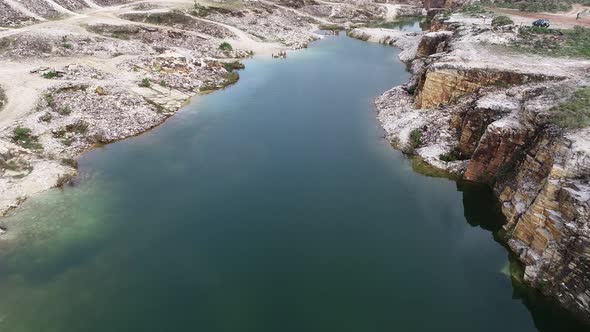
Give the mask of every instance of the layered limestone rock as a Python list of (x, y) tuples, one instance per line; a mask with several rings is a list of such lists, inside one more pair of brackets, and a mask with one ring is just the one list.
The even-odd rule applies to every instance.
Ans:
[(519, 73), (518, 70), (501, 70), (481, 68), (464, 68), (459, 65), (451, 67), (445, 64), (441, 66), (434, 65), (429, 68), (425, 75), (424, 82), (419, 94), (416, 99), (416, 105), (420, 108), (430, 108), (451, 103), (455, 101), (462, 96), (479, 91), (482, 87), (492, 85), (519, 85), (534, 81), (540, 81), (559, 78), (546, 75), (533, 73)]
[(588, 178), (590, 162), (588, 130), (573, 136), (552, 138), (543, 135), (529, 151), (515, 170), (516, 174), (514, 181), (509, 184), (502, 183), (494, 188), (500, 193), (499, 197), (503, 204), (502, 210), (509, 219), (506, 228), (510, 233), (508, 244), (525, 265), (525, 281), (538, 288), (544, 293), (555, 297), (560, 303), (587, 318), (590, 311), (590, 229), (590, 188)]
[(468, 165), (464, 178), (467, 180), (479, 182), (492, 182), (497, 176), (504, 166), (510, 164), (513, 158), (522, 150), (526, 143), (528, 138), (526, 127), (519, 122), (518, 119), (508, 117), (494, 122), (488, 126), (485, 133), (480, 139)]
[(502, 211), (507, 220), (504, 230), (509, 246), (518, 256), (525, 267), (524, 282), (537, 288), (586, 320), (590, 320), (590, 127), (576, 130), (559, 128), (550, 121), (553, 108), (568, 98), (578, 88), (590, 85), (590, 60), (557, 59), (502, 53), (483, 44), (500, 44), (510, 42), (514, 37), (511, 32), (484, 29), (485, 22), (471, 17), (463, 20), (453, 15), (450, 20), (433, 22), (438, 32), (424, 34), (416, 45), (413, 59), (405, 59), (413, 75), (409, 83), (386, 92), (376, 102), (380, 120), (394, 146), (420, 157), (428, 164), (462, 176), (465, 180), (489, 183), (502, 204)]
[(447, 46), (447, 42), (449, 41), (453, 34), (451, 31), (442, 31), (438, 32), (430, 32), (423, 35), (418, 46), (416, 57), (426, 57), (438, 53), (443, 52)]

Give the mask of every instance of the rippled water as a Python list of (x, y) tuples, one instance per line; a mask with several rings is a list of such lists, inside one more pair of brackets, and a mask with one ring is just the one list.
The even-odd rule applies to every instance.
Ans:
[(314, 43), (310, 49), (292, 53), (286, 61), (260, 57), (247, 62), (238, 85), (197, 99), (169, 121), (147, 134), (91, 151), (81, 159), (82, 180), (77, 186), (49, 192), (26, 203), (16, 216), (4, 220), (14, 237), (0, 241), (0, 331), (102, 331), (441, 331), (581, 331), (585, 329), (537, 293), (525, 290), (509, 277), (509, 254), (492, 236), (502, 220), (488, 189), (415, 174), (405, 156), (393, 150), (383, 138), (371, 102), (381, 92), (408, 79), (404, 66), (396, 60), (396, 49), (338, 36)]

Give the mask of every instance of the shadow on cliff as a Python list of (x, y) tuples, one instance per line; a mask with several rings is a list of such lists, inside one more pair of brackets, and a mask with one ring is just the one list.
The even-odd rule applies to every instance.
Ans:
[(463, 193), (464, 216), (471, 226), (480, 227), (493, 233), (494, 239), (501, 245), (506, 247), (510, 265), (510, 269), (513, 291), (512, 298), (521, 301), (528, 309), (538, 330), (542, 332), (577, 332), (590, 331), (590, 326), (584, 324), (570, 313), (558, 305), (554, 299), (544, 295), (539, 291), (528, 286), (523, 283), (523, 269), (520, 263), (507, 247), (506, 243), (501, 234), (502, 227), (506, 221), (501, 211), (500, 204), (489, 186), (463, 181), (457, 181), (457, 190)]

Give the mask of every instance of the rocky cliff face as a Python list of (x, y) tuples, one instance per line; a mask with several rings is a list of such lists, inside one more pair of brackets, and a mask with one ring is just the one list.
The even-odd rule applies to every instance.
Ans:
[(512, 174), (507, 175), (508, 181), (499, 181), (494, 188), (502, 203), (502, 209), (508, 220), (505, 227), (509, 235), (509, 246), (519, 257), (525, 266), (525, 281), (538, 288), (544, 293), (555, 297), (559, 302), (588, 319), (590, 311), (590, 188), (588, 179), (590, 162), (588, 151), (590, 132), (584, 131), (582, 136), (560, 136), (552, 133), (542, 132), (532, 138), (529, 149), (523, 149)]
[[(584, 319), (590, 320), (590, 129), (560, 129), (550, 121), (553, 107), (561, 103), (581, 87), (590, 85), (590, 61), (542, 58), (504, 53), (483, 44), (505, 43), (513, 37), (508, 33), (482, 29), (485, 23), (469, 18), (469, 25), (462, 23), (459, 17), (444, 21), (434, 21), (437, 32), (425, 33), (417, 44), (414, 58), (407, 62), (414, 76), (406, 86), (393, 88), (378, 99), (379, 118), (393, 145), (418, 156), (431, 165), (462, 176), (465, 180), (489, 183), (502, 204), (502, 211), (507, 221), (504, 228), (509, 246), (518, 256), (525, 267), (524, 281), (552, 297)], [(397, 36), (395, 45), (405, 45), (403, 37)], [(421, 137), (418, 142), (410, 136)]]
[(516, 71), (474, 68), (474, 69), (467, 68), (439, 66), (433, 64), (427, 70), (423, 79), (423, 84), (419, 90), (416, 100), (416, 106), (420, 108), (430, 108), (448, 104), (454, 102), (459, 98), (463, 96), (480, 90), (483, 86), (496, 85), (518, 85), (533, 81), (539, 81), (551, 79), (547, 75), (530, 73), (520, 73)]

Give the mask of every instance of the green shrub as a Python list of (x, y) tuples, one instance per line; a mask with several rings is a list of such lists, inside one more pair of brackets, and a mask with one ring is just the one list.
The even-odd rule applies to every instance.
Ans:
[(517, 50), (552, 56), (568, 56), (586, 58), (590, 58), (590, 28), (586, 28), (577, 26), (572, 29), (560, 30), (537, 27), (526, 27), (519, 29), (519, 40), (511, 47)]
[(192, 15), (200, 17), (204, 17), (208, 16), (211, 12), (211, 8), (206, 6), (201, 5), (199, 4), (195, 1), (193, 6), (194, 10), (191, 13)]
[(422, 143), (422, 137), (423, 133), (421, 129), (415, 128), (417, 129), (412, 130), (409, 137), (410, 141), (409, 143), (411, 148), (414, 149), (418, 148)]
[(59, 75), (55, 70), (51, 70), (51, 71), (46, 72), (42, 74), (42, 77), (47, 79), (51, 79), (59, 76)]
[(67, 43), (67, 36), (62, 36), (62, 47), (67, 48), (65, 49), (69, 49), (73, 48), (72, 44)]
[(45, 94), (44, 97), (45, 100), (48, 106), (50, 107), (54, 106), (55, 103), (53, 95), (49, 94)]
[(224, 87), (231, 85), (235, 83), (239, 80), (239, 74), (234, 72), (228, 72), (228, 73), (224, 75), (224, 80), (222, 84), (223, 88)]
[(1, 87), (0, 89), (0, 109), (2, 109), (2, 108), (6, 102), (6, 96), (3, 89)]
[(233, 72), (235, 70), (240, 70), (245, 68), (245, 66), (244, 64), (239, 62), (240, 61), (233, 61), (235, 62), (231, 62), (223, 63), (223, 67), (229, 72)]
[(78, 169), (78, 163), (75, 159), (65, 158), (63, 159), (61, 159), (61, 164), (67, 166)]
[(454, 149), (450, 151), (450, 152), (439, 155), (439, 159), (442, 161), (449, 162), (465, 159), (461, 153), (455, 149)]
[(15, 143), (25, 148), (29, 149), (38, 150), (43, 148), (39, 142), (38, 144), (38, 138), (32, 135), (31, 129), (19, 126), (14, 129), (12, 139)]
[(585, 28), (580, 26), (576, 26), (571, 30), (564, 30), (563, 32), (566, 37), (566, 50), (564, 50), (570, 54), (565, 55), (578, 55), (583, 57), (590, 58), (590, 28)]
[(222, 42), (219, 46), (219, 49), (223, 51), (232, 51), (233, 49), (232, 45), (230, 43), (226, 42)]
[(159, 83), (160, 86), (165, 87), (167, 86), (167, 83), (163, 80), (162, 79)]
[(587, 1), (589, 0), (503, 0), (492, 2), (488, 0), (482, 3), (485, 5), (492, 5), (503, 8), (517, 9), (522, 11), (537, 12), (546, 12), (567, 11), (571, 9), (573, 3), (577, 3)]
[(88, 130), (89, 125), (87, 122), (83, 121), (78, 121), (74, 123), (66, 125), (65, 128), (66, 131), (81, 134), (86, 133)]
[(235, 72), (227, 72), (223, 77), (224, 80), (218, 85), (212, 82), (206, 82), (200, 87), (200, 91), (211, 91), (226, 87), (237, 82), (239, 79), (239, 74)]
[(72, 111), (71, 108), (70, 108), (66, 106), (66, 107), (61, 108), (57, 110), (57, 113), (61, 115), (66, 116), (70, 114), (71, 114)]
[(495, 27), (505, 26), (514, 24), (513, 20), (507, 16), (501, 15), (502, 16), (497, 16), (493, 18), (491, 25)]
[(571, 129), (581, 128), (590, 126), (590, 87), (585, 87), (576, 91), (571, 98), (564, 103), (551, 109), (551, 121), (562, 128)]
[(144, 87), (148, 88), (151, 87), (151, 80), (150, 82), (149, 78), (143, 78), (141, 82), (139, 84), (140, 87)]
[(469, 5), (464, 5), (460, 7), (459, 6), (458, 12), (468, 15), (478, 15), (491, 13), (490, 11), (486, 9), (483, 5), (479, 4), (473, 4)]
[(75, 137), (68, 137), (70, 138), (66, 138), (62, 140), (62, 144), (66, 146), (71, 146), (75, 140)]

